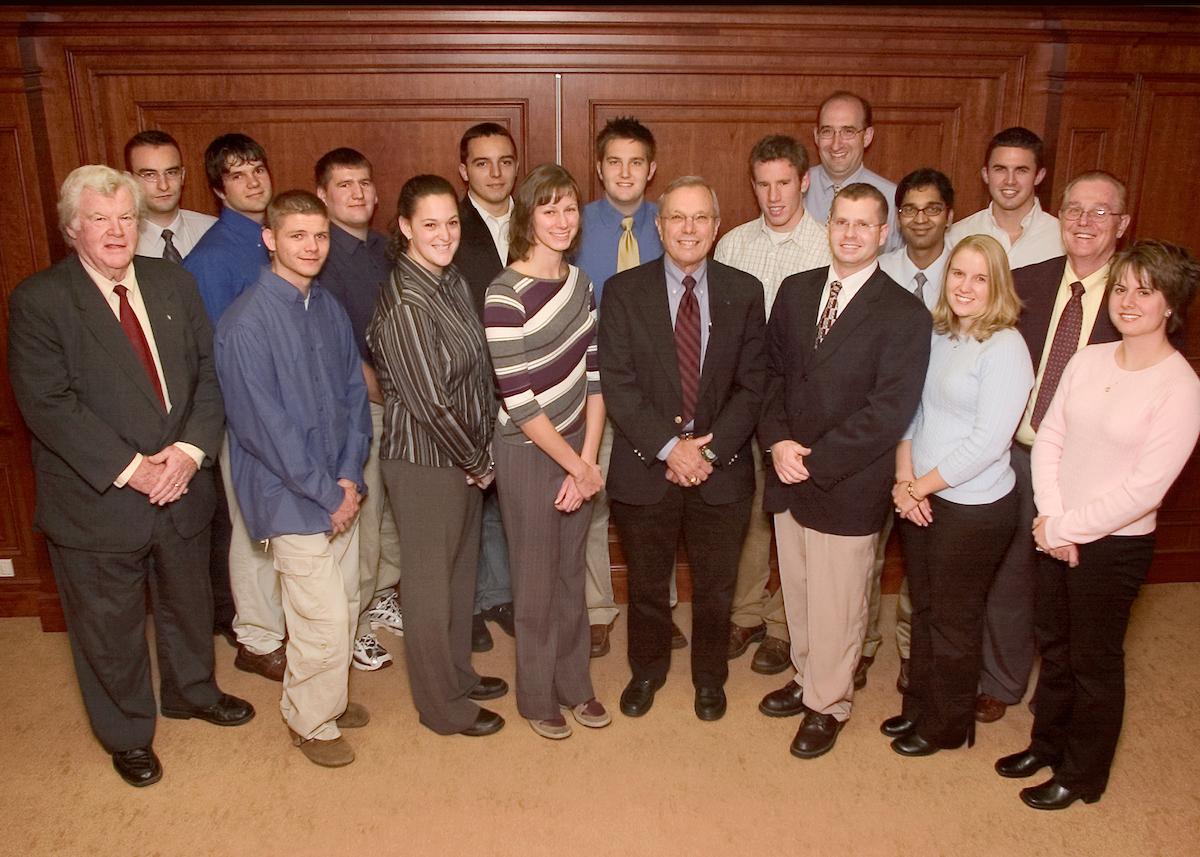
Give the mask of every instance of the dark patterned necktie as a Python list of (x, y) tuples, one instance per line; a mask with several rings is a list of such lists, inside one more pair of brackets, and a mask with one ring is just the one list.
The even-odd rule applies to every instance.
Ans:
[(119, 318), (120, 324), (132, 347), (148, 376), (165, 411), (166, 403), (158, 373), (145, 334), (127, 298), (128, 288), (121, 283), (113, 287), (119, 298)]
[(1031, 419), (1031, 427), (1036, 432), (1052, 400), (1066, 364), (1078, 349), (1083, 316), (1082, 299), (1084, 288), (1081, 282), (1076, 281), (1070, 284), (1071, 296), (1064, 308), (1055, 331)]
[(700, 376), (700, 351), (701, 339), (699, 306), (694, 291), (696, 280), (689, 275), (683, 278), (685, 293), (678, 308), (674, 333), (682, 395), (682, 425), (686, 425), (694, 419)]
[(169, 229), (165, 229), (161, 232), (164, 243), (163, 259), (179, 264), (183, 263), (183, 257), (173, 243), (173, 231)]
[(916, 297), (924, 303), (924, 287), (928, 281), (925, 273), (920, 271), (915, 274), (914, 278), (917, 285), (914, 294)]
[(833, 281), (830, 286), (830, 292), (818, 323), (818, 327), (813, 349), (819, 346), (832, 327), (837, 318), (838, 312), (838, 296), (843, 284), (839, 281)]

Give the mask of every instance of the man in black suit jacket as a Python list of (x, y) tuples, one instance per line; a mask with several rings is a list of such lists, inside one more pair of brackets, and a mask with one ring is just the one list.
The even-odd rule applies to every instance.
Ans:
[[(1017, 326), (1027, 342), (1035, 370), (1035, 383), (1024, 417), (1016, 432), (1010, 460), (1016, 474), (1020, 521), (1031, 525), (1035, 512), (1030, 470), (1030, 450), (1040, 418), (1056, 390), (1058, 375), (1047, 378), (1047, 362), (1056, 332), (1073, 303), (1079, 326), (1067, 344), (1070, 354), (1087, 345), (1120, 339), (1104, 305), (1109, 263), (1131, 219), (1126, 212), (1126, 191), (1123, 183), (1106, 172), (1085, 173), (1070, 181), (1064, 192), (1059, 221), (1065, 255), (1013, 270), (1014, 285), (1023, 305)], [(1017, 704), (1024, 696), (1034, 660), (1035, 551), (1029, 526), (1019, 526), (989, 590), (983, 645), (983, 660), (975, 717), (982, 723), (1001, 718), (1009, 705)], [(1078, 285), (1079, 297), (1072, 299), (1072, 285)]]
[(854, 672), (861, 653), (868, 614), (867, 592), (877, 535), (891, 509), (890, 491), (895, 470), (895, 448), (916, 411), (924, 381), (930, 347), (931, 317), (922, 303), (879, 269), (876, 259), (887, 238), (887, 202), (875, 188), (858, 182), (842, 189), (834, 199), (829, 228), (833, 265), (786, 278), (776, 298), (766, 336), (768, 387), (757, 437), (772, 459), (765, 491), (765, 509), (774, 515), (777, 547), (796, 678), (763, 699), (759, 709), (770, 716), (806, 715), (790, 748), (794, 756), (811, 759), (830, 750), (851, 710)]
[(77, 674), (92, 727), (122, 777), (133, 786), (149, 785), (161, 778), (161, 767), (151, 748), (156, 714), (145, 634), (145, 588), (148, 578), (154, 606), (163, 715), (179, 718), (197, 717), (220, 725), (238, 725), (254, 717), (250, 703), (221, 693), (214, 682), (211, 591), (208, 573), (209, 528), (216, 500), (210, 465), (220, 446), (224, 414), (212, 358), (212, 333), (193, 278), (177, 264), (135, 256), (141, 189), (130, 175), (93, 164), (74, 170), (64, 183), (59, 203), (60, 226), (77, 253), (20, 283), (10, 301), (9, 368), (15, 397), (33, 436), (33, 459), (37, 488), (36, 527), (45, 534), (68, 628)]
[[(621, 698), (621, 711), (631, 717), (646, 713), (669, 670), (672, 634), (668, 586), (681, 533), (686, 545), (694, 583), (692, 669), (697, 717), (715, 721), (724, 714), (730, 610), (741, 545), (748, 522), (755, 480), (750, 443), (761, 403), (764, 379), (763, 355), (764, 303), (762, 286), (753, 276), (707, 259), (719, 224), (716, 194), (702, 179), (687, 176), (670, 183), (659, 201), (658, 225), (665, 256), (608, 279), (599, 332), (600, 381), (615, 433), (606, 487), (629, 569), (629, 657), (633, 675)], [(681, 331), (691, 323), (691, 339)]]
[[(469, 127), (460, 140), (460, 176), (469, 188), (458, 204), (462, 238), (452, 261), (467, 281), (477, 312), (482, 319), (487, 288), (508, 262), (509, 222), (513, 209), (512, 193), (519, 166), (515, 142), (507, 128), (497, 123), (485, 122)], [(511, 574), (508, 559), (508, 547), (498, 503), (497, 487), (494, 483), (485, 490), (472, 633), (472, 651), (479, 652), (490, 650), (494, 644), (484, 619), (492, 619), (510, 636), (514, 635)]]

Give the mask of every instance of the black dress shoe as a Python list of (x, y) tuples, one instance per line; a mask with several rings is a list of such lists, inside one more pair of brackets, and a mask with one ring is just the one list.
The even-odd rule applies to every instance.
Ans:
[(881, 733), (890, 738), (897, 738), (907, 735), (915, 730), (916, 724), (902, 715), (897, 715), (886, 720), (881, 724), (880, 729)]
[(1072, 790), (1052, 779), (1040, 785), (1022, 789), (1020, 793), (1021, 800), (1028, 806), (1035, 809), (1046, 810), (1060, 810), (1068, 807), (1077, 800), (1083, 800), (1087, 805), (1099, 801), (1100, 794)]
[(721, 687), (698, 687), (695, 693), (694, 709), (698, 718), (703, 721), (714, 721), (719, 719), (725, 714), (727, 706), (726, 695)]
[(759, 705), (760, 712), (770, 717), (788, 717), (798, 715), (806, 711), (803, 702), (803, 688), (792, 679), (783, 687), (764, 696)]
[(791, 754), (800, 758), (815, 758), (824, 754), (831, 750), (845, 721), (839, 721), (832, 715), (822, 714), (809, 710), (797, 732), (790, 749)]
[(470, 737), (480, 737), (493, 734), (501, 729), (506, 721), (498, 713), (481, 707), (474, 723), (458, 733)]
[(482, 614), (477, 613), (473, 615), (471, 644), (472, 652), (477, 653), (489, 651), (493, 648), (494, 644), (493, 639)]
[(510, 601), (487, 609), (482, 612), (482, 616), (486, 619), (497, 623), (506, 634), (511, 637), (515, 637), (515, 629), (513, 605)]
[(507, 694), (509, 687), (505, 680), (499, 677), (487, 676), (481, 676), (479, 681), (473, 689), (469, 692), (468, 697), (475, 701), (484, 701), (499, 698)]
[(218, 726), (237, 726), (249, 722), (255, 715), (255, 710), (249, 702), (234, 696), (222, 693), (216, 703), (204, 708), (162, 708), (163, 716), (176, 719), (200, 719)]
[(630, 717), (639, 717), (643, 715), (652, 707), (656, 691), (664, 685), (666, 679), (648, 680), (631, 679), (621, 694), (619, 706), (622, 713)]
[(853, 677), (853, 685), (856, 690), (862, 689), (867, 684), (867, 673), (874, 660), (874, 656), (861, 656), (856, 667)]
[(114, 768), (126, 783), (135, 787), (143, 787), (158, 782), (162, 776), (162, 767), (152, 748), (144, 747), (124, 751), (114, 752), (111, 757)]
[(891, 748), (897, 753), (904, 756), (917, 757), (933, 755), (941, 749), (920, 736), (915, 730), (894, 739), (891, 743)]
[(1056, 765), (1056, 760), (1038, 754), (1031, 749), (1027, 749), (1018, 753), (1003, 757), (995, 763), (994, 768), (1000, 776), (1008, 778), (1024, 778), (1032, 776), (1044, 767)]

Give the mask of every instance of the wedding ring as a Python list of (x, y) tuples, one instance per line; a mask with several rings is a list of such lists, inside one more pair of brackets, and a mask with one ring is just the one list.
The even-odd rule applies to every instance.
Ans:
[(177, 482), (175, 484), (174, 482), (174, 487), (177, 488), (181, 487), (181, 484), (183, 483)]
[(693, 475), (690, 479), (691, 484), (698, 484), (699, 481), (697, 477)]

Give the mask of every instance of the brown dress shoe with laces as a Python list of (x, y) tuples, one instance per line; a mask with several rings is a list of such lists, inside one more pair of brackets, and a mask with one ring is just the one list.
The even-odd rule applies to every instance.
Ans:
[(281, 645), (272, 652), (265, 654), (257, 654), (251, 651), (244, 646), (240, 646), (233, 665), (238, 669), (248, 672), (255, 673), (274, 681), (282, 682), (286, 668), (286, 653), (285, 646)]

